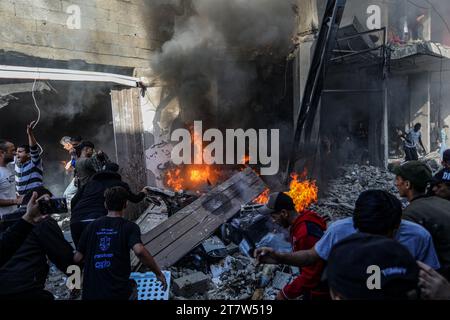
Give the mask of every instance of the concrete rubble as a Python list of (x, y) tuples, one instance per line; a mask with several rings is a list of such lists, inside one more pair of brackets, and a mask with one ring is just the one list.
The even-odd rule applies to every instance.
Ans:
[[(173, 285), (171, 291), (170, 299), (177, 300), (243, 300), (258, 299), (271, 300), (275, 298), (279, 291), (299, 273), (298, 269), (285, 266), (270, 266), (272, 267), (257, 266), (255, 260), (247, 255), (235, 243), (219, 244), (220, 240), (216, 235), (206, 240), (204, 245), (198, 246), (204, 250), (221, 249), (226, 248), (226, 257), (222, 259), (219, 255), (209, 255), (205, 252), (200, 256), (197, 251), (194, 256), (201, 260), (204, 268), (179, 263), (167, 269), (172, 273)], [(338, 178), (330, 181), (325, 196), (320, 198), (319, 202), (311, 206), (311, 209), (316, 211), (329, 222), (337, 220), (344, 217), (351, 216), (355, 201), (362, 191), (370, 189), (384, 189), (394, 194), (398, 194), (394, 184), (395, 176), (387, 170), (369, 166), (352, 165), (339, 168)], [(70, 294), (65, 286), (66, 277), (52, 265), (46, 287), (59, 299), (70, 299)], [(152, 228), (159, 222), (164, 221), (167, 216), (163, 213), (158, 213), (157, 219), (153, 219), (154, 212), (150, 215), (145, 216), (152, 221)]]
[(342, 167), (338, 169), (338, 178), (331, 180), (328, 184), (329, 187), (325, 196), (320, 198), (317, 204), (312, 205), (311, 209), (317, 212), (328, 221), (334, 221), (346, 217), (351, 216), (354, 208), (354, 205), (360, 193), (366, 190), (373, 189), (378, 189), (385, 190), (395, 195), (399, 195), (395, 186), (395, 175), (387, 170), (376, 167), (368, 166), (352, 165), (350, 166)]

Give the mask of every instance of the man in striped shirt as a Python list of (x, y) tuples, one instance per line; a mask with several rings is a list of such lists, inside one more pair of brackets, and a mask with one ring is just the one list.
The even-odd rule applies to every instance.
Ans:
[(42, 160), (40, 154), (40, 148), (37, 143), (33, 133), (34, 122), (31, 122), (27, 127), (28, 141), (29, 145), (24, 145), (17, 148), (15, 167), (15, 171), (16, 191), (20, 196), (24, 196), (27, 192), (43, 185), (43, 173)]

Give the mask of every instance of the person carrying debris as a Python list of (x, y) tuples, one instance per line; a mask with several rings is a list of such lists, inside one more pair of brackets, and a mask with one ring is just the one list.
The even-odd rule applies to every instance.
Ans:
[(167, 285), (164, 275), (149, 252), (142, 243), (140, 230), (138, 225), (123, 218), (129, 194), (124, 187), (112, 187), (105, 192), (105, 205), (108, 210), (108, 215), (97, 219), (88, 226), (82, 235), (74, 259), (77, 264), (84, 262), (84, 272), (82, 296), (82, 300), (129, 300), (133, 295), (133, 282), (129, 279), (131, 270), (130, 255), (131, 249), (144, 265), (148, 267), (153, 271), (165, 290)]
[[(49, 270), (48, 260), (55, 264), (58, 269), (65, 273), (70, 265), (73, 265), (74, 252), (72, 246), (66, 241), (62, 232), (57, 222), (52, 217), (47, 217), (35, 225), (31, 232), (20, 247), (14, 254), (0, 269), (0, 300), (54, 300), (53, 294), (45, 290), (45, 285)], [(37, 198), (49, 198), (53, 195), (46, 188), (36, 188), (33, 194), (29, 193), (24, 197), (24, 202), (33, 201)]]
[[(290, 234), (293, 251), (306, 250), (311, 249), (323, 235), (326, 228), (326, 223), (318, 214), (312, 211), (305, 210), (299, 213), (295, 209), (294, 203), (291, 197), (284, 193), (279, 192), (271, 194), (267, 204), (260, 210), (264, 214), (270, 214), (275, 223), (285, 228), (290, 228)], [(321, 278), (324, 268), (324, 261), (320, 260), (307, 267), (303, 267), (299, 276), (281, 290), (277, 296), (277, 300), (295, 299), (301, 296), (306, 300), (326, 299), (329, 298), (326, 286), (321, 286)]]
[(78, 191), (72, 199), (71, 206), (71, 213), (70, 226), (72, 238), (76, 248), (84, 229), (92, 222), (98, 218), (107, 215), (108, 211), (106, 209), (104, 204), (105, 200), (104, 194), (107, 189), (117, 186), (121, 186), (127, 190), (129, 194), (128, 198), (129, 202), (138, 203), (144, 199), (147, 192), (145, 188), (137, 194), (134, 194), (127, 183), (121, 180), (123, 179), (118, 172), (119, 166), (114, 163), (106, 163), (105, 169), (93, 175), (91, 179), (81, 188)]
[(410, 251), (415, 260), (423, 262), (435, 269), (439, 269), (440, 265), (430, 233), (424, 228), (418, 224), (406, 220), (402, 220), (402, 206), (400, 201), (393, 195), (385, 191), (379, 190), (370, 190), (362, 193), (358, 198), (356, 202), (353, 217), (339, 220), (329, 225), (327, 230), (322, 238), (310, 250), (302, 250), (292, 253), (285, 253), (277, 252), (270, 248), (260, 248), (255, 250), (255, 257), (259, 263), (272, 264), (281, 264), (292, 265), (300, 267), (309, 266), (314, 264), (321, 260), (327, 261), (334, 245), (340, 241), (353, 234), (360, 232), (371, 234), (380, 235), (396, 240)]
[(412, 161), (394, 168), (394, 172), (396, 176), (395, 184), (401, 197), (406, 198), (410, 203), (408, 207), (404, 209), (403, 214), (404, 219), (420, 224), (429, 231), (433, 239), (440, 262), (444, 268), (450, 268), (450, 202), (444, 199), (434, 196), (430, 197), (426, 196), (426, 189), (428, 184), (432, 179), (432, 171), (427, 165), (419, 161)]
[(427, 152), (423, 144), (421, 137), (421, 130), (420, 132), (422, 125), (418, 122), (414, 127), (414, 128), (410, 130), (405, 134), (401, 136), (404, 141), (405, 161), (411, 161), (418, 160), (418, 153), (417, 148), (419, 143), (426, 155)]
[(43, 171), (42, 160), (39, 147), (33, 133), (33, 127), (35, 122), (33, 120), (27, 127), (28, 145), (22, 145), (17, 148), (15, 166), (15, 173), (16, 191), (19, 196), (23, 196), (31, 190), (38, 188), (43, 186)]
[(95, 152), (95, 148), (93, 143), (89, 141), (84, 141), (76, 148), (80, 151), (80, 156), (76, 162), (75, 169), (75, 184), (77, 188), (82, 188), (95, 173), (101, 171), (105, 164), (109, 162), (107, 155), (101, 151)]

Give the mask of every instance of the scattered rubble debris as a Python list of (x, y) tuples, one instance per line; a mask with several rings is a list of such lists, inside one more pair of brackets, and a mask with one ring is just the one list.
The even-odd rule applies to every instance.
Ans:
[(380, 189), (385, 190), (393, 194), (399, 195), (394, 183), (395, 175), (387, 170), (376, 167), (368, 166), (352, 165), (339, 168), (338, 177), (328, 183), (328, 188), (326, 197), (322, 197), (317, 204), (313, 204), (310, 208), (318, 213), (329, 221), (334, 221), (344, 217), (351, 216), (353, 212), (355, 202), (361, 192), (371, 189)]
[[(284, 286), (299, 274), (299, 269), (285, 266), (257, 266), (251, 254), (256, 247), (267, 246), (283, 251), (290, 251), (291, 247), (284, 230), (275, 225), (272, 221), (258, 212), (259, 205), (249, 203), (264, 190), (264, 185), (247, 170), (258, 187), (244, 200), (236, 201), (238, 210), (228, 217), (229, 222), (217, 221), (206, 231), (202, 230), (201, 234), (191, 228), (188, 232), (195, 232), (197, 246), (186, 248), (184, 255), (178, 262), (166, 269), (172, 273), (172, 285), (169, 299), (180, 300), (188, 299), (195, 300), (209, 299), (214, 300), (272, 300)], [(351, 216), (356, 199), (362, 191), (370, 189), (383, 189), (395, 194), (398, 194), (394, 184), (394, 175), (386, 170), (369, 166), (350, 165), (339, 169), (337, 178), (329, 182), (326, 196), (320, 198), (318, 202), (310, 207), (331, 222), (347, 216)], [(147, 238), (150, 231), (168, 232), (163, 225), (169, 226), (173, 219), (183, 217), (197, 211), (185, 211), (197, 203), (205, 203), (205, 196), (200, 198), (183, 208), (180, 215), (175, 215), (169, 218), (166, 203), (158, 206), (154, 203), (148, 209), (137, 221)], [(47, 289), (53, 293), (57, 299), (70, 299), (71, 297), (65, 285), (66, 277), (52, 265), (47, 283)], [(211, 210), (220, 210), (222, 205), (210, 198)], [(234, 182), (228, 183), (228, 187), (241, 183), (239, 178), (235, 178)], [(56, 217), (65, 225), (65, 217)], [(206, 212), (201, 221), (209, 218)], [(149, 245), (151, 252), (157, 249)], [(214, 191), (212, 195), (218, 195)]]
[(191, 297), (196, 294), (202, 294), (206, 292), (209, 288), (211, 277), (201, 272), (196, 272), (173, 280), (173, 291), (177, 296), (181, 296), (187, 298)]

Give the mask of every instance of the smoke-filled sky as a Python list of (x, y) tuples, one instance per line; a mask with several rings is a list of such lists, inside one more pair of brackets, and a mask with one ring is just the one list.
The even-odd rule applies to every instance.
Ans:
[[(295, 17), (291, 1), (265, 0), (193, 0), (184, 2), (188, 7), (183, 17), (178, 17), (172, 39), (163, 44), (162, 49), (152, 57), (152, 64), (155, 71), (166, 84), (173, 88), (180, 101), (183, 119), (188, 122), (195, 120), (205, 120), (215, 112), (214, 91), (213, 84), (226, 74), (226, 78), (232, 81), (220, 82), (220, 91), (229, 100), (227, 105), (243, 106), (249, 97), (248, 85), (257, 78), (256, 69), (248, 66), (247, 62), (254, 59), (255, 52), (262, 53), (268, 63), (283, 59), (287, 54), (291, 45), (291, 39)], [(239, 111), (231, 109), (225, 111), (232, 112)]]

